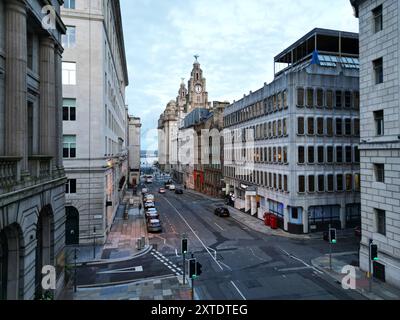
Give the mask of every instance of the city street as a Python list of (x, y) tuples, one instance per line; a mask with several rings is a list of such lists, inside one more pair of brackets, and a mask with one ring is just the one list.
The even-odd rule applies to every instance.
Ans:
[[(158, 188), (163, 184), (158, 180), (149, 187), (156, 197), (156, 204), (163, 226), (163, 233), (150, 235), (150, 242), (156, 250), (141, 257), (121, 263), (115, 263), (99, 266), (82, 267), (79, 272), (79, 285), (123, 283), (147, 278), (182, 274), (182, 257), (180, 253), (180, 240), (183, 235), (187, 235), (189, 246), (189, 259), (192, 254), (203, 265), (202, 274), (195, 284), (196, 298), (204, 300), (297, 299), (364, 299), (358, 293), (343, 290), (341, 285), (311, 266), (311, 260), (327, 253), (330, 249), (324, 240), (302, 240), (277, 237), (269, 237), (251, 230), (232, 218), (219, 218), (213, 214), (213, 209), (224, 202), (186, 191), (181, 196), (169, 191), (164, 195), (158, 194)], [(356, 252), (358, 247), (355, 237), (342, 238), (334, 248), (334, 252)]]

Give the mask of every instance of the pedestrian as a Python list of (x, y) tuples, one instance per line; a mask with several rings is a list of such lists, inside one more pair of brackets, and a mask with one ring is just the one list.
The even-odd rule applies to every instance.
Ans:
[(141, 212), (142, 208), (142, 204), (140, 202), (139, 204), (139, 212)]

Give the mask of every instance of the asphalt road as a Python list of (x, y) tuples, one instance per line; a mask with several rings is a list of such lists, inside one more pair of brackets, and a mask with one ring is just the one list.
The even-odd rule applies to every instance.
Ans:
[[(180, 255), (180, 248), (181, 238), (185, 234), (188, 239), (190, 253), (203, 265), (203, 272), (199, 279), (195, 281), (196, 295), (203, 300), (212, 300), (216, 299), (229, 300), (278, 299), (340, 299), (347, 300), (364, 298), (356, 292), (343, 290), (341, 285), (311, 266), (311, 260), (329, 252), (329, 246), (322, 240), (298, 240), (269, 236), (251, 230), (232, 218), (219, 218), (213, 214), (214, 207), (222, 204), (221, 200), (211, 199), (205, 196), (186, 192), (182, 195), (177, 195), (170, 190), (164, 195), (158, 194), (158, 189), (162, 184), (161, 180), (156, 182), (148, 188), (156, 195), (156, 206), (160, 214), (163, 225), (163, 233), (151, 235), (151, 244), (161, 253), (176, 265), (182, 268), (183, 259)], [(340, 240), (334, 248), (334, 253), (358, 251), (358, 245), (355, 238), (351, 237)], [(154, 269), (154, 276), (158, 271)]]
[[(343, 290), (341, 285), (311, 266), (311, 260), (329, 252), (329, 246), (322, 240), (298, 240), (264, 235), (250, 229), (232, 218), (220, 218), (213, 214), (214, 208), (222, 204), (221, 200), (212, 199), (202, 195), (185, 192), (182, 196), (170, 191), (163, 195), (157, 192), (163, 182), (157, 181), (148, 187), (156, 197), (156, 204), (163, 226), (163, 232), (159, 234), (150, 234), (150, 243), (155, 247), (152, 252), (129, 261), (83, 266), (78, 269), (77, 283), (79, 287), (107, 286), (158, 277), (183, 276), (183, 258), (180, 254), (181, 238), (185, 235), (188, 239), (189, 252), (188, 257), (194, 256), (202, 265), (202, 275), (195, 282), (196, 298), (203, 300), (248, 300), (277, 299), (302, 300), (306, 299), (331, 300), (338, 299), (342, 300), (365, 299), (356, 292)], [(359, 249), (355, 237), (340, 239), (333, 252), (354, 252)]]

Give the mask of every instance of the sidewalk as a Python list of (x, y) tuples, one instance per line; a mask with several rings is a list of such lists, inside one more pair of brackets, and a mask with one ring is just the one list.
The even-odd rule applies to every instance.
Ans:
[[(365, 297), (371, 300), (400, 300), (400, 290), (392, 286), (377, 280), (373, 278), (372, 292), (369, 292), (369, 281), (366, 273), (360, 270), (360, 268), (355, 266), (356, 274), (356, 290)], [(332, 254), (332, 270), (330, 270), (329, 261), (329, 254), (312, 260), (312, 265), (321, 271), (332, 277), (335, 280), (341, 283), (345, 275), (341, 273), (343, 267), (351, 265), (358, 260), (358, 253), (346, 253), (342, 254)]]

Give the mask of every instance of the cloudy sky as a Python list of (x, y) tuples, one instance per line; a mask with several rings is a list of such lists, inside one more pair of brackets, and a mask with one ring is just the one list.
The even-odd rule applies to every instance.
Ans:
[(353, 15), (353, 11), (349, 0), (171, 0), (121, 0), (125, 42), (130, 78), (130, 85), (127, 92), (127, 101), (131, 114), (142, 118), (143, 149), (156, 149), (157, 145), (155, 131), (158, 118), (169, 101), (176, 98), (182, 76), (188, 80), (194, 60), (193, 55), (200, 54), (199, 60), (206, 78), (210, 101), (219, 100), (237, 101), (246, 93), (257, 90), (265, 83), (273, 80), (273, 57), (308, 32), (316, 27), (358, 32), (358, 22)]

